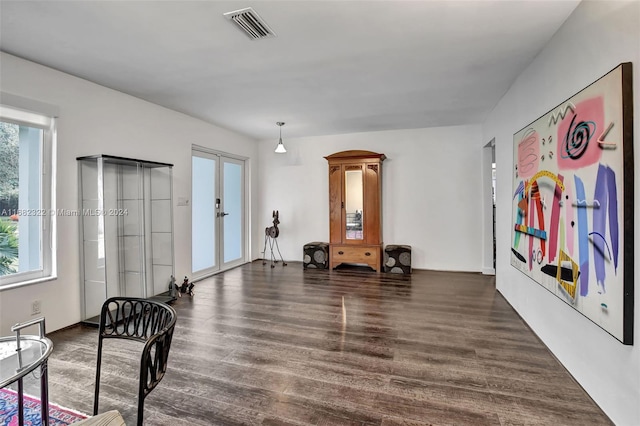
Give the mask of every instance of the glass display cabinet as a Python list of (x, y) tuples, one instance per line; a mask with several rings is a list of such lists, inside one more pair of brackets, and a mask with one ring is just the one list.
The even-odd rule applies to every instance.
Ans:
[(97, 324), (101, 306), (107, 298), (118, 296), (170, 299), (166, 294), (174, 271), (172, 200), (172, 164), (161, 163), (103, 155), (77, 157), (79, 170), (80, 258), (82, 298), (82, 317), (85, 323)]
[(343, 263), (368, 265), (375, 271), (381, 271), (382, 253), (382, 230), (381, 187), (382, 162), (387, 157), (383, 154), (368, 151), (353, 150), (336, 153), (326, 157), (329, 164), (330, 264), (330, 270)]

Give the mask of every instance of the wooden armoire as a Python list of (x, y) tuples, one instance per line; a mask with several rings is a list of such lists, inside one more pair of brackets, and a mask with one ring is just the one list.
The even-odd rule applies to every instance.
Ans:
[(329, 164), (330, 263), (330, 270), (343, 263), (352, 264), (364, 264), (379, 272), (382, 264), (382, 182), (381, 177), (383, 160), (387, 157), (383, 154), (360, 150), (352, 150), (335, 153), (326, 157)]

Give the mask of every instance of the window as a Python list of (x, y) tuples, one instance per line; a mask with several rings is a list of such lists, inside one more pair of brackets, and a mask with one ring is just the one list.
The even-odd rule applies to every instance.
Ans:
[(55, 119), (46, 116), (4, 106), (0, 106), (0, 289), (7, 288), (53, 278), (55, 274), (55, 211), (53, 207), (53, 165), (52, 161), (55, 144)]

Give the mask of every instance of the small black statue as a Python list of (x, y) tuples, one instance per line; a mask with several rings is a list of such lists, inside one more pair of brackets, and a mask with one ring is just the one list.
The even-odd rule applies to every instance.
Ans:
[(194, 293), (193, 288), (196, 286), (192, 283), (190, 283), (187, 276), (185, 276), (181, 286), (180, 287), (175, 283), (175, 279), (173, 280), (173, 284), (177, 293), (178, 297), (182, 297), (182, 293), (186, 293), (193, 297)]
[(176, 294), (179, 294), (179, 290), (174, 276), (172, 275), (170, 276), (169, 291), (169, 295), (170, 297), (175, 299)]

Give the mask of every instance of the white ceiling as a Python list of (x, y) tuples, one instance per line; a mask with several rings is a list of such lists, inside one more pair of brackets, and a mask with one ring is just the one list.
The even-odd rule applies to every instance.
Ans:
[[(5, 51), (259, 139), (277, 138), (276, 121), (286, 121), (282, 137), (290, 137), (481, 123), (497, 102), (575, 8), (579, 1), (215, 1), (0, 1), (0, 49)], [(277, 32), (275, 38), (252, 41), (223, 17), (223, 13), (251, 6)]]

